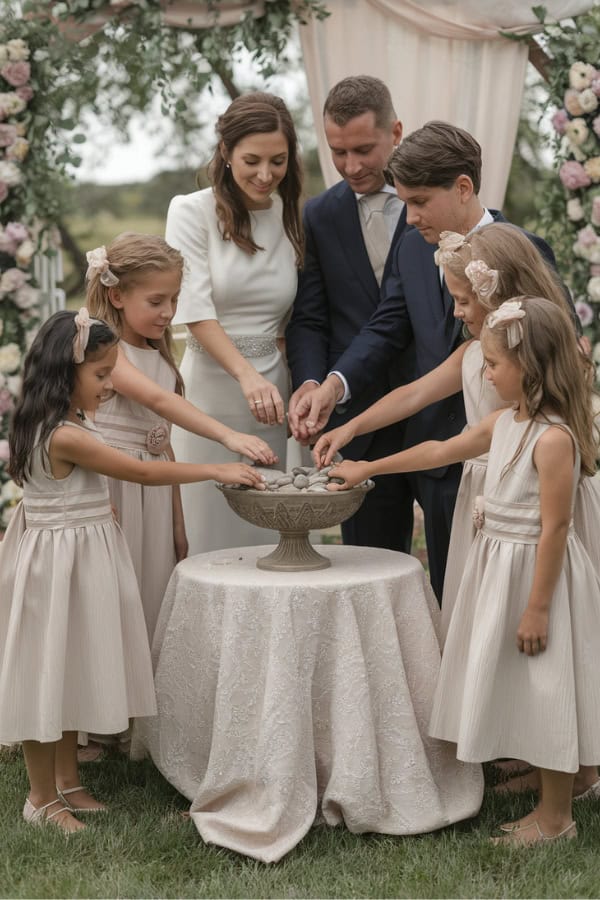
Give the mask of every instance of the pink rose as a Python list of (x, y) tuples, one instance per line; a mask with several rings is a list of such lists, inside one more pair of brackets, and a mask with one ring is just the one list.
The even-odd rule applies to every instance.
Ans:
[(0, 440), (0, 460), (5, 462), (9, 460), (10, 453), (9, 452), (9, 444), (7, 440)]
[(575, 190), (581, 187), (588, 187), (591, 183), (591, 179), (579, 162), (573, 161), (566, 161), (561, 166), (559, 172), (559, 176), (564, 186), (570, 190)]
[(14, 125), (6, 124), (0, 124), (0, 147), (7, 147), (13, 143), (17, 136), (17, 132)]
[(14, 257), (16, 252), (17, 246), (16, 242), (10, 238), (11, 237), (5, 233), (7, 232), (0, 232), (0, 251)]
[(584, 328), (592, 324), (594, 318), (593, 311), (590, 305), (582, 300), (575, 303), (575, 310), (578, 316), (582, 326)]
[(11, 239), (19, 243), (29, 238), (29, 232), (26, 226), (21, 223), (15, 222), (9, 222), (5, 228), (5, 234)]
[(13, 87), (19, 87), (24, 85), (29, 81), (30, 75), (30, 63), (23, 61), (11, 62), (4, 65), (0, 71), (0, 75)]
[(565, 127), (568, 121), (569, 121), (569, 117), (565, 109), (561, 109), (556, 111), (552, 117), (552, 124), (556, 131), (560, 135), (564, 134)]
[(13, 409), (13, 401), (12, 397), (10, 393), (5, 387), (0, 390), (0, 415), (10, 411)]
[(577, 234), (577, 241), (581, 246), (586, 247), (592, 246), (597, 242), (598, 238), (593, 228), (589, 225), (584, 228), (579, 230)]
[(34, 94), (33, 89), (28, 85), (17, 87), (16, 92), (17, 96), (26, 103), (27, 103), (33, 98)]

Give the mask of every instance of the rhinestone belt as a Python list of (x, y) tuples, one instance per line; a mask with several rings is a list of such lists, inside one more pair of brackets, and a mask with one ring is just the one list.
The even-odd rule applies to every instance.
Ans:
[[(254, 335), (247, 335), (235, 336), (227, 335), (238, 351), (246, 358), (256, 358), (268, 356), (277, 350), (276, 338), (270, 336)], [(188, 334), (186, 342), (187, 347), (194, 351), (201, 352), (205, 352), (204, 348), (196, 339), (193, 335)]]

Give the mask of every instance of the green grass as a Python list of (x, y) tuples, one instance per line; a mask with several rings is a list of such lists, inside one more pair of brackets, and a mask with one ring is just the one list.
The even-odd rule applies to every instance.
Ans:
[(129, 897), (292, 898), (323, 897), (482, 897), (599, 897), (600, 889), (598, 862), (600, 823), (597, 803), (586, 801), (575, 808), (581, 838), (577, 841), (517, 851), (492, 847), (487, 839), (499, 822), (530, 809), (531, 795), (506, 800), (488, 791), (479, 818), (429, 835), (405, 838), (376, 835), (353, 835), (343, 828), (315, 827), (283, 861), (269, 866), (203, 843), (191, 821), (180, 814), (189, 806), (148, 761), (133, 763), (118, 755), (83, 766), (84, 782), (111, 806), (108, 814), (94, 818), (86, 831), (67, 840), (56, 829), (30, 827), (19, 817), (28, 787), (20, 753), (0, 755), (0, 896), (5, 897)]

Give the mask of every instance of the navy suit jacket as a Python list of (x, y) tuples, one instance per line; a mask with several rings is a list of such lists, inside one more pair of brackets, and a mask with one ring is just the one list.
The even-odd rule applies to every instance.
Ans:
[[(364, 243), (355, 193), (344, 181), (305, 203), (304, 220), (306, 249), (304, 266), (299, 275), (299, 284), (291, 318), (286, 331), (286, 349), (294, 390), (307, 380), (313, 379), (321, 383), (331, 370), (338, 368), (337, 363), (376, 311), (382, 297)], [(351, 399), (342, 412), (335, 410), (327, 427), (332, 428), (355, 416), (392, 389), (409, 380), (412, 366), (408, 362), (411, 353), (404, 350), (402, 354), (391, 353), (379, 367), (376, 375), (361, 387), (353, 387)], [(384, 285), (391, 268), (391, 260), (406, 228), (406, 215), (403, 209), (393, 237), (382, 281)], [(345, 450), (345, 455), (357, 458), (365, 454), (372, 438), (369, 434), (355, 439)]]
[[(394, 248), (390, 274), (383, 284), (382, 300), (371, 318), (334, 366), (346, 377), (352, 394), (364, 395), (378, 372), (414, 342), (415, 358), (412, 378), (419, 378), (441, 364), (461, 342), (462, 323), (453, 316), (454, 302), (444, 282), (443, 288), (433, 256), (438, 245), (428, 244), (416, 229), (408, 228), (402, 239)], [(405, 437), (405, 447), (429, 440), (445, 440), (459, 433), (466, 423), (462, 392), (454, 395), (428, 407), (408, 420)], [(526, 232), (545, 258), (554, 266), (554, 256), (548, 244), (538, 236)], [(448, 471), (446, 467), (423, 473), (432, 477), (442, 477)], [(495, 222), (507, 222), (499, 211), (490, 210)]]

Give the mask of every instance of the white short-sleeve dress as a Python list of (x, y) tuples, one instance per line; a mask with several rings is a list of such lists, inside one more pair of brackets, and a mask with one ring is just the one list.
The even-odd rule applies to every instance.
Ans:
[[(297, 273), (294, 250), (283, 228), (281, 198), (274, 194), (271, 209), (250, 211), (254, 241), (263, 249), (251, 255), (222, 238), (217, 219), (213, 190), (208, 189), (174, 197), (169, 207), (166, 232), (167, 242), (182, 252), (186, 266), (177, 312), (172, 324), (183, 324), (216, 319), (241, 352), (264, 377), (276, 385), (285, 403), (289, 396), (289, 377), (286, 364), (276, 344), (276, 338), (281, 337), (296, 293)], [(279, 468), (285, 469), (287, 433), (286, 425), (270, 426), (259, 424), (251, 413), (238, 383), (189, 334), (181, 368), (187, 399), (205, 412), (237, 431), (259, 435), (279, 456)], [(212, 482), (181, 486), (190, 554), (231, 547), (268, 543), (273, 537), (269, 532), (245, 522), (232, 512)], [(216, 443), (174, 427), (172, 431), (172, 446), (178, 460), (197, 463), (215, 463), (247, 461)]]
[[(167, 584), (176, 562), (174, 543), (172, 485), (148, 486), (109, 478), (110, 495), (130, 551), (140, 590), (150, 642), (152, 641), (157, 618)], [(95, 422), (106, 443), (142, 461), (153, 460), (166, 460), (170, 458), (163, 448), (169, 442), (171, 424), (147, 408), (117, 392), (96, 411)], [(121, 340), (120, 345), (128, 360), (154, 382), (170, 392), (175, 390), (175, 373), (157, 349), (135, 347)]]

